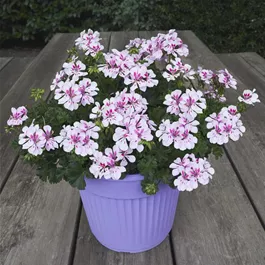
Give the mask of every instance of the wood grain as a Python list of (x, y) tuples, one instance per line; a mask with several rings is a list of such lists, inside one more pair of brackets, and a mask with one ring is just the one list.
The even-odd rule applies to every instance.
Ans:
[(248, 52), (246, 53), (239, 53), (240, 56), (245, 59), (246, 63), (247, 62), (254, 68), (258, 71), (264, 76), (265, 76), (265, 59), (256, 53), (254, 52)]
[[(239, 177), (243, 184), (261, 220), (263, 227), (265, 222), (265, 209), (264, 205), (265, 199), (265, 149), (265, 107), (264, 103), (258, 103), (254, 108), (250, 108), (247, 112), (242, 115), (242, 120), (246, 128), (243, 138), (236, 142), (230, 141), (226, 146), (227, 151), (232, 160), (235, 167), (239, 174)], [(226, 67), (196, 36), (195, 34), (190, 31), (179, 32), (184, 42), (188, 44), (190, 51), (189, 57), (193, 66), (195, 67), (201, 65), (207, 68), (216, 70), (223, 69)], [(225, 90), (229, 98), (237, 99), (238, 95), (248, 86), (238, 77), (236, 72), (231, 71), (232, 73), (238, 81), (238, 90), (231, 89)], [(252, 80), (253, 83), (256, 80)]]
[(19, 161), (12, 172), (1, 195), (0, 201), (1, 223), (1, 228), (0, 247), (0, 264), (7, 265), (36, 265), (67, 265), (69, 259), (77, 216), (80, 201), (78, 191), (72, 188), (69, 184), (64, 182), (54, 185), (40, 181), (38, 177), (34, 176), (34, 170), (30, 167), (25, 165), (23, 161)]
[(263, 265), (265, 260), (265, 233), (255, 213), (226, 156), (224, 156), (219, 160), (211, 159), (210, 161), (216, 172), (211, 182), (206, 186), (202, 186), (192, 192), (181, 192), (174, 225), (172, 232), (174, 248), (177, 264), (184, 265), (194, 264), (199, 265)]
[(0, 101), (2, 100), (8, 91), (13, 85), (21, 75), (33, 59), (32, 57), (16, 57), (18, 58), (13, 58), (0, 72)]
[(61, 68), (63, 63), (68, 56), (66, 50), (72, 47), (77, 34), (56, 34), (52, 39), (33, 61), (30, 65), (17, 80), (0, 103), (0, 107), (1, 111), (0, 116), (0, 155), (6, 159), (1, 159), (0, 164), (1, 171), (0, 176), (0, 187), (2, 188), (9, 174), (17, 159), (17, 155), (11, 146), (14, 136), (9, 134), (5, 134), (4, 129), (7, 120), (10, 114), (11, 107), (18, 107), (22, 105), (27, 106), (31, 105), (33, 101), (29, 99), (31, 88), (44, 88), (45, 90), (44, 98), (47, 98), (50, 92), (50, 85), (57, 71)]
[(8, 63), (8, 62), (12, 60), (12, 57), (0, 57), (0, 72)]

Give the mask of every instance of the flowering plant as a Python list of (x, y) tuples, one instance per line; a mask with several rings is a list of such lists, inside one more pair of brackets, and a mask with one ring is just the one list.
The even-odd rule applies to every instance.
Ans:
[[(103, 53), (103, 47), (100, 43), (100, 33), (89, 30), (81, 33), (62, 68), (53, 81), (51, 87), (53, 98), (46, 102), (39, 99), (43, 90), (35, 89), (31, 95), (38, 101), (29, 111), (23, 106), (13, 110), (7, 124), (7, 130), (22, 130), (16, 143), (25, 161), (37, 166), (37, 173), (41, 179), (53, 183), (65, 180), (75, 187), (81, 189), (85, 187), (84, 175), (89, 178), (122, 179), (128, 174), (139, 173), (143, 175), (142, 188), (146, 194), (156, 194), (160, 181), (182, 191), (190, 191), (209, 182), (215, 172), (206, 158), (212, 153), (218, 158), (222, 155), (222, 145), (230, 140), (237, 141), (245, 131), (240, 115), (251, 105), (260, 101), (255, 91), (245, 90), (236, 105), (227, 105), (225, 95), (227, 89), (237, 89), (237, 82), (227, 69), (215, 72), (204, 68), (193, 69), (190, 65), (185, 63), (185, 58), (189, 53), (188, 47), (182, 41), (175, 30), (171, 30), (166, 34), (159, 34), (149, 40), (136, 38), (129, 43), (123, 51), (113, 50), (108, 53)], [(78, 57), (78, 50), (84, 51), (84, 55)]]

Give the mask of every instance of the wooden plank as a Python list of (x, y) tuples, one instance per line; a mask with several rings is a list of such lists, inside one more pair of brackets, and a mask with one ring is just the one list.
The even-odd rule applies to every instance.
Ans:
[(24, 71), (32, 60), (33, 60), (33, 57), (16, 57), (18, 58), (13, 58), (13, 60), (8, 63), (0, 73), (0, 101), (2, 100), (8, 91)]
[(0, 107), (1, 111), (0, 116), (0, 155), (6, 159), (1, 159), (0, 164), (1, 169), (0, 178), (0, 184), (1, 190), (17, 158), (16, 153), (12, 148), (11, 143), (13, 140), (13, 136), (5, 133), (3, 128), (6, 126), (6, 122), (10, 114), (11, 107), (17, 107), (23, 105), (29, 105), (33, 103), (29, 98), (31, 88), (44, 88), (45, 90), (44, 98), (47, 98), (50, 92), (50, 85), (55, 75), (56, 71), (60, 70), (63, 63), (67, 57), (67, 49), (71, 48), (78, 34), (56, 34), (53, 38), (32, 62), (30, 65), (18, 79), (11, 89), (8, 92), (0, 103)]
[(165, 265), (173, 265), (172, 258), (170, 252), (170, 247), (168, 243), (168, 238), (161, 244), (157, 247), (149, 251), (141, 253), (134, 254), (124, 253), (120, 253), (112, 251), (107, 249), (98, 242), (92, 234), (90, 230), (86, 216), (84, 211), (82, 211), (81, 219), (78, 236), (74, 261), (73, 265), (93, 264), (102, 265), (123, 265), (144, 265), (148, 264)]
[(212, 181), (206, 186), (202, 186), (192, 192), (181, 192), (174, 225), (172, 231), (172, 238), (177, 264), (186, 265), (194, 264), (199, 265), (263, 265), (265, 257), (265, 233), (246, 196), (226, 156), (224, 156), (219, 160), (211, 159), (211, 162), (216, 171)]
[[(100, 244), (91, 233), (84, 211), (82, 213), (77, 241), (76, 246), (75, 256), (73, 265), (91, 264), (106, 265), (104, 264), (113, 265), (119, 264), (138, 265), (142, 265), (151, 264), (162, 265), (166, 264), (169, 265), (173, 265), (173, 263), (170, 248), (169, 237), (167, 237), (163, 243), (154, 249), (149, 251), (137, 254), (119, 253), (109, 250)], [(109, 50), (115, 48), (121, 51), (128, 42), (129, 44), (129, 40), (138, 37), (138, 32), (113, 32), (111, 36), (110, 45)]]
[[(233, 164), (237, 171), (240, 179), (257, 212), (263, 226), (265, 222), (265, 209), (264, 205), (265, 197), (265, 148), (265, 107), (264, 103), (258, 103), (254, 108), (250, 108), (247, 112), (242, 115), (243, 122), (247, 129), (243, 138), (236, 142), (231, 141), (226, 145), (226, 149), (233, 162)], [(180, 34), (185, 44), (186, 43), (189, 45), (191, 62), (195, 68), (200, 64), (207, 68), (217, 70), (225, 68), (225, 65), (190, 31), (180, 32)], [(238, 78), (236, 73), (234, 73), (238, 81), (238, 90), (230, 89), (226, 90), (229, 97), (236, 99), (247, 86)], [(261, 92), (259, 88), (259, 93)]]
[(0, 72), (5, 66), (6, 64), (7, 66), (8, 62), (10, 62), (12, 59), (12, 57), (0, 57)]
[(265, 59), (256, 53), (254, 52), (248, 52), (244, 53), (239, 53), (240, 56), (254, 68), (258, 71), (264, 76), (265, 76)]
[[(0, 263), (4, 265), (26, 265), (30, 264), (47, 265), (70, 265), (72, 261), (73, 248), (76, 240), (76, 228), (79, 224), (80, 212), (80, 200), (78, 191), (72, 188), (69, 184), (64, 182), (54, 185), (41, 182), (35, 175), (34, 170), (19, 160), (16, 164), (2, 192), (0, 201), (1, 221), (1, 226), (5, 227), (0, 239)], [(73, 45), (73, 41), (77, 35), (60, 34), (63, 42), (68, 42), (69, 48)], [(59, 56), (55, 58), (53, 63), (57, 65), (59, 69), (54, 69), (53, 76), (60, 68), (67, 55), (64, 58)], [(108, 47), (108, 34), (103, 34), (103, 39), (102, 43)], [(49, 49), (50, 51), (45, 53), (45, 57), (51, 56), (50, 53), (54, 56), (53, 49)], [(60, 50), (66, 53), (66, 46)], [(57, 63), (57, 60), (63, 62)], [(45, 80), (41, 81), (46, 84)], [(48, 75), (47, 79), (51, 79)], [(55, 46), (55, 50), (58, 52)]]
[(1, 228), (0, 247), (0, 264), (7, 265), (25, 265), (29, 264), (48, 265), (68, 264), (75, 227), (78, 216), (78, 210), (80, 201), (78, 191), (70, 187), (68, 183), (63, 182), (59, 184), (53, 185), (41, 181), (34, 175), (34, 171), (30, 167), (25, 165), (23, 161), (19, 161), (16, 165), (1, 195), (0, 201), (1, 223)]
[[(259, 93), (260, 100), (265, 103), (265, 76), (264, 76), (238, 54), (217, 54), (218, 58), (223, 62), (236, 77), (240, 79), (245, 86), (246, 89), (251, 89), (256, 88)], [(264, 63), (265, 65), (265, 61), (264, 59)]]
[(129, 42), (131, 40), (138, 37), (138, 32), (136, 31), (130, 31), (126, 32), (122, 31), (117, 31), (119, 32), (112, 32), (111, 35), (109, 50), (115, 49), (119, 50), (123, 50), (125, 47)]

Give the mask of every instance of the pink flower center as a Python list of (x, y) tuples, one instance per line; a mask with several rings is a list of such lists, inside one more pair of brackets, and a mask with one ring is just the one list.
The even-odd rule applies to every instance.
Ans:
[(246, 93), (242, 96), (244, 96), (244, 99), (250, 99), (251, 98), (251, 94), (250, 93)]
[(80, 140), (80, 136), (76, 135), (71, 135), (71, 139), (74, 144), (78, 143)]
[(170, 129), (170, 133), (173, 138), (175, 138), (179, 136), (179, 130), (175, 129)]

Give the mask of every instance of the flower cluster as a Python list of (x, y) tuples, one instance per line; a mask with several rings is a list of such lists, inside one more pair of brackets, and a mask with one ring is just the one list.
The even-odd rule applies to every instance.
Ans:
[[(202, 68), (194, 69), (180, 57), (190, 54), (187, 45), (182, 42), (175, 30), (171, 30), (166, 34), (160, 34), (148, 40), (137, 38), (133, 40), (121, 51), (114, 49), (108, 53), (103, 53), (99, 33), (88, 30), (81, 33), (74, 45), (85, 52), (85, 57), (70, 56), (56, 75), (50, 87), (58, 104), (64, 106), (55, 111), (48, 111), (51, 103), (54, 108), (56, 101), (47, 102), (47, 109), (42, 105), (32, 113), (24, 107), (12, 108), (10, 117), (6, 124), (19, 128), (25, 120), (27, 126), (22, 127), (18, 143), (33, 156), (40, 156), (36, 160), (39, 169), (44, 168), (42, 174), (46, 176), (50, 169), (51, 180), (58, 167), (61, 175), (71, 174), (73, 168), (77, 171), (82, 180), (74, 181), (74, 176), (63, 177), (73, 185), (79, 186), (83, 181), (84, 171), (96, 178), (119, 179), (125, 174), (140, 172), (148, 181), (144, 182), (157, 186), (160, 180), (164, 181), (164, 173), (171, 167), (173, 175), (165, 182), (173, 184), (180, 190), (190, 191), (197, 188), (199, 183), (205, 185), (212, 177), (214, 170), (206, 159), (210, 153), (220, 153), (220, 146), (231, 140), (236, 141), (244, 134), (245, 128), (241, 120), (241, 115), (248, 107), (260, 101), (255, 90), (245, 90), (236, 105), (228, 105), (225, 98), (227, 89), (237, 89), (237, 81), (226, 69), (217, 71)], [(53, 152), (56, 148), (55, 155), (48, 156), (46, 152)], [(77, 49), (72, 49), (71, 54), (78, 55)], [(115, 79), (117, 84), (107, 78)], [(117, 90), (111, 94), (116, 86)], [(163, 85), (168, 81), (169, 85)]]
[(96, 151), (91, 159), (92, 159), (93, 163), (89, 169), (92, 174), (93, 174), (95, 178), (100, 178), (104, 177), (106, 179), (112, 179), (116, 180), (120, 179), (122, 173), (126, 171), (125, 167), (128, 163), (128, 161), (132, 163), (136, 160), (135, 156), (131, 155), (132, 151), (131, 149), (127, 149), (126, 151), (122, 151), (118, 146), (114, 145), (113, 149), (109, 148), (105, 148), (105, 155), (101, 152)]
[(80, 36), (77, 40), (76, 38), (75, 44), (78, 48), (84, 51), (86, 55), (90, 55), (94, 57), (100, 51), (104, 49), (103, 45), (100, 44), (100, 40), (102, 40), (98, 37), (100, 36), (99, 32), (95, 31), (94, 33), (90, 28), (86, 33), (86, 31), (82, 31), (80, 34)]
[(36, 155), (40, 155), (42, 154), (44, 150), (50, 151), (55, 149), (58, 148), (58, 144), (56, 141), (56, 137), (53, 137), (53, 134), (51, 126), (47, 125), (43, 126), (43, 129), (40, 129), (39, 125), (30, 124), (32, 125), (28, 126), (30, 127), (26, 126), (22, 128), (22, 132), (19, 136), (19, 145), (22, 145), (22, 149), (27, 149), (29, 153), (36, 156)]
[(240, 119), (241, 114), (237, 112), (237, 107), (232, 105), (231, 106), (222, 108), (222, 109), (219, 114), (213, 113), (208, 117), (206, 118), (207, 126), (208, 129), (212, 130), (206, 134), (208, 138), (211, 143), (221, 145), (228, 142), (230, 138), (234, 141), (236, 141), (242, 136), (245, 131), (245, 127), (244, 127), (242, 122)]
[(18, 108), (17, 109), (12, 107), (11, 109), (11, 113), (10, 117), (7, 122), (7, 125), (10, 126), (15, 126), (22, 125), (23, 122), (28, 119), (27, 113), (27, 109), (23, 106), (22, 106)]
[(215, 172), (208, 161), (204, 158), (197, 158), (192, 154), (187, 154), (182, 158), (177, 158), (169, 167), (173, 169), (172, 172), (173, 177), (174, 176), (178, 178), (174, 180), (174, 185), (181, 191), (191, 191), (197, 188), (199, 183), (203, 185), (207, 185)]
[(98, 148), (98, 143), (97, 143), (92, 139), (98, 139), (99, 136), (98, 131), (101, 129), (92, 122), (89, 122), (82, 120), (79, 122), (75, 122), (73, 126), (67, 125), (69, 126), (65, 126), (61, 131), (60, 134), (61, 135), (56, 137), (56, 141), (58, 142), (65, 152), (70, 152), (73, 150), (78, 155), (83, 156), (92, 155)]

